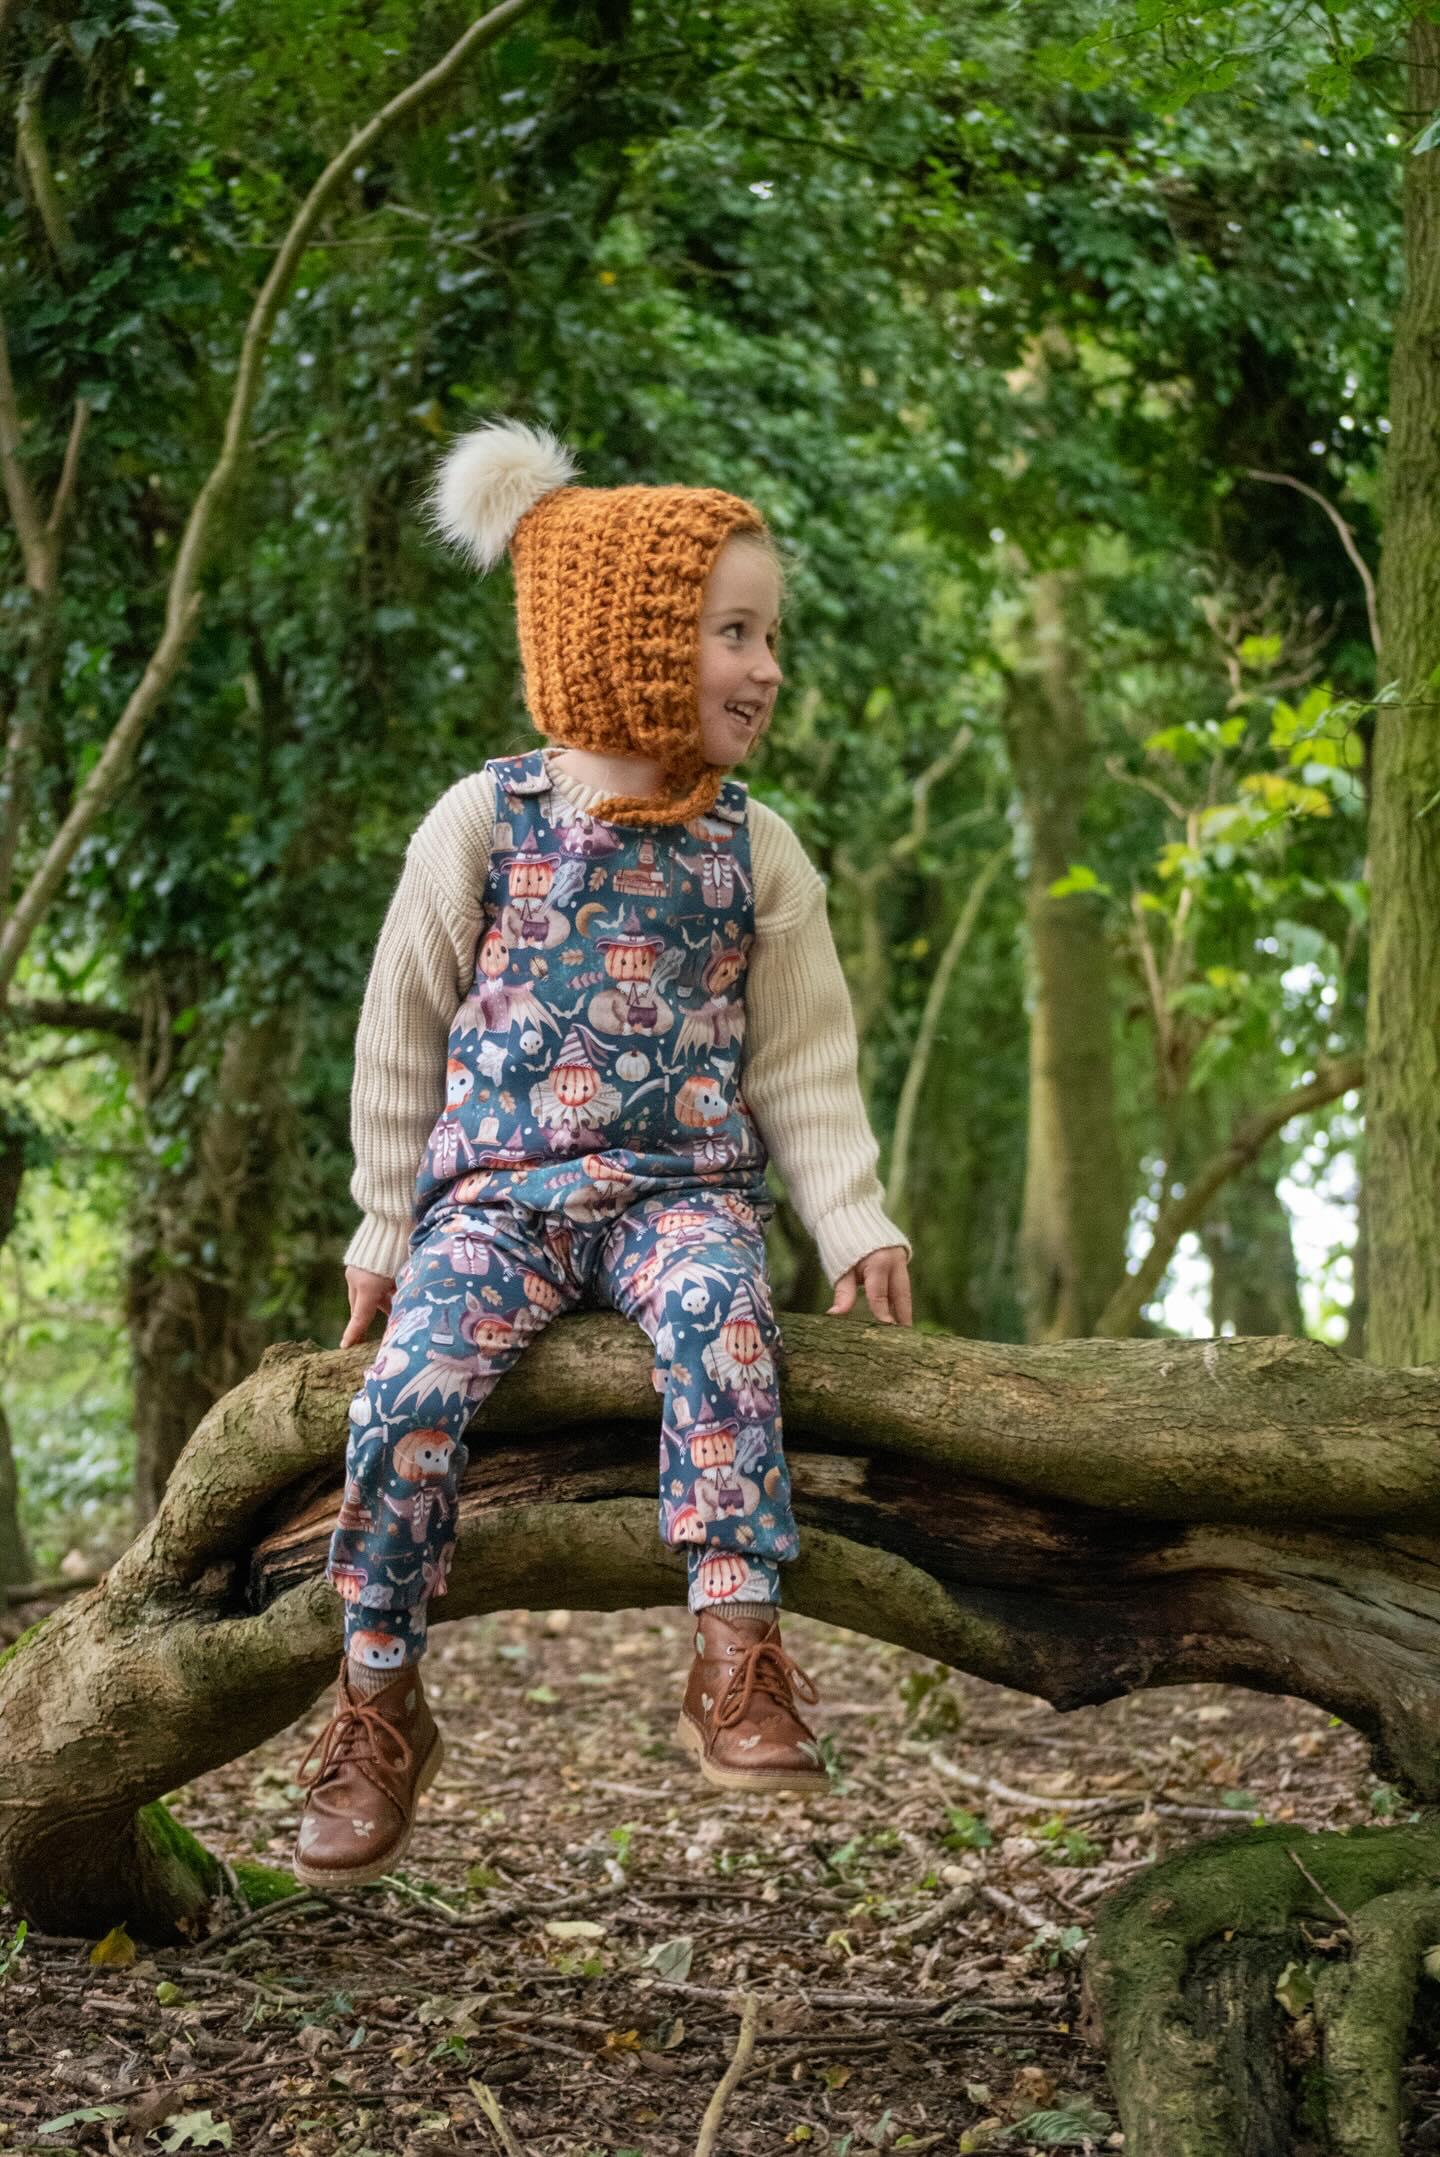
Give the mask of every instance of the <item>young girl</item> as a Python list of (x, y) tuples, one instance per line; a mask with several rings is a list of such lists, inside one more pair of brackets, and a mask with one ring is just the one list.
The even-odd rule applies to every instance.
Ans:
[(365, 1216), (346, 1254), (351, 1346), (384, 1311), (384, 1338), (350, 1407), (345, 1489), (326, 1568), (346, 1607), (335, 1713), (298, 1770), (320, 1749), (299, 1831), (294, 1871), (307, 1885), (359, 1884), (392, 1868), (409, 1842), (416, 1800), (438, 1773), (443, 1746), (420, 1683), (428, 1600), (446, 1591), (470, 1419), (544, 1325), (587, 1300), (633, 1317), (652, 1340), (661, 1402), (659, 1533), (687, 1555), (695, 1653), (676, 1731), (710, 1782), (731, 1790), (823, 1789), (821, 1752), (794, 1704), (818, 1695), (779, 1642), (779, 1569), (799, 1548), (782, 1441), (764, 1230), (774, 1211), (764, 1172), (773, 1155), (845, 1313), (861, 1283), (876, 1318), (909, 1325), (908, 1242), (886, 1217), (856, 1073), (856, 1032), (816, 870), (785, 823), (730, 776), (769, 726), (776, 694), (780, 564), (760, 511), (722, 490), (673, 486), (582, 487), (569, 450), (544, 430), (502, 420), (460, 438), (441, 463), (430, 502), (433, 526), (484, 571), (510, 552), (527, 708), (547, 746), (490, 762), (443, 794), (415, 833), (380, 937), (356, 1037), (353, 1194)]

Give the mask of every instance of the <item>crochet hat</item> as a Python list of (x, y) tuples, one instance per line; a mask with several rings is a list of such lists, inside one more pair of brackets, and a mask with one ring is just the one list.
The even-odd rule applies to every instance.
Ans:
[(604, 755), (642, 754), (659, 762), (664, 777), (657, 797), (606, 796), (589, 813), (600, 821), (624, 825), (676, 824), (710, 810), (726, 774), (703, 755), (698, 703), (699, 616), (706, 581), (723, 543), (737, 532), (769, 537), (764, 517), (750, 502), (715, 488), (636, 484), (605, 488), (571, 484), (580, 471), (569, 449), (546, 429), (501, 419), (458, 437), (438, 466), (428, 503), (432, 528), (485, 572), (509, 549), (515, 578), (518, 634), (527, 707), (539, 732), (566, 745)]

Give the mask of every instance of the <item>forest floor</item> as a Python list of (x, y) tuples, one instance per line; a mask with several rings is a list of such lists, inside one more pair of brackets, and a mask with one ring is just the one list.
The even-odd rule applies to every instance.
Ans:
[[(88, 1943), (29, 1937), (4, 1973), (14, 1914), (0, 1928), (0, 2151), (255, 2149), (312, 2157), (430, 2157), (491, 2150), (503, 2157), (776, 2157), (793, 2150), (843, 2157), (893, 2150), (1034, 2152), (1123, 2148), (1101, 2057), (1076, 2029), (1081, 1965), (1097, 1899), (1137, 1868), (1203, 1835), (1244, 1833), (1253, 1814), (1318, 1827), (1405, 1817), (1393, 1792), (1375, 1784), (1361, 1740), (1310, 1704), (1213, 1685), (1177, 1686), (1066, 1714), (839, 1628), (788, 1617), (785, 1642), (822, 1691), (811, 1717), (832, 1768), (832, 1790), (818, 1798), (733, 1799), (706, 1786), (671, 1737), (690, 1641), (683, 1611), (517, 1613), (435, 1627), (424, 1669), (448, 1753), (397, 1874), (350, 1894), (279, 1902), (194, 1948), (93, 1967)], [(175, 1797), (173, 1810), (219, 1857), (288, 1866), (302, 1798), (293, 1771), (331, 1710), (328, 1687), (303, 1723)], [(1407, 2153), (1440, 2147), (1440, 2068), (1409, 2069)], [(746, 1995), (759, 2000), (751, 2064), (726, 2097), (717, 2093), (740, 2040)]]

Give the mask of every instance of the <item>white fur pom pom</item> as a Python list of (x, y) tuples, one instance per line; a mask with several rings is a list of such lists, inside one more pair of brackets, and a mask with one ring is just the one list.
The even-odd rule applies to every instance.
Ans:
[(486, 571), (502, 558), (519, 519), (546, 494), (573, 481), (579, 469), (570, 450), (545, 428), (503, 419), (464, 434), (448, 449), (435, 475), (428, 500), (431, 529), (463, 551), (478, 570)]

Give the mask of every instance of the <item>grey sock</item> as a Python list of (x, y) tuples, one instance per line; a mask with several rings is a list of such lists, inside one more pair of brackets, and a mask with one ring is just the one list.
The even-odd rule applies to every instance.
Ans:
[(414, 1666), (408, 1665), (399, 1665), (387, 1668), (372, 1668), (347, 1655), (346, 1662), (347, 1677), (351, 1690), (362, 1697), (369, 1697), (381, 1690), (395, 1678), (401, 1669)]

